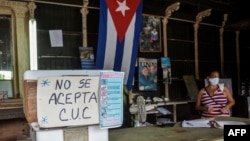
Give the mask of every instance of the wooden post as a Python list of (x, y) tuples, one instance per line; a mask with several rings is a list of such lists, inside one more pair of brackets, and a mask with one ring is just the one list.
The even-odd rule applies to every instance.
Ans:
[(82, 36), (83, 40), (82, 38), (83, 43), (83, 47), (87, 47), (88, 46), (87, 39), (87, 21), (88, 7), (87, 7), (89, 3), (89, 1), (87, 0), (83, 0), (83, 8), (81, 9), (82, 17)]
[(224, 50), (223, 37), (224, 27), (226, 23), (228, 15), (226, 14), (224, 14), (224, 19), (223, 17), (222, 25), (220, 29), (220, 51), (221, 57), (220, 55), (221, 59), (221, 75), (223, 78), (225, 74), (224, 73)]
[[(164, 57), (165, 57), (169, 56), (167, 54), (167, 27), (168, 19), (172, 14), (175, 11), (179, 10), (180, 4), (180, 2), (177, 2), (167, 7), (165, 11), (165, 16), (162, 21), (163, 25), (163, 43), (164, 53)], [(169, 89), (168, 84), (165, 84), (165, 97), (169, 99), (170, 101), (169, 94)]]
[(35, 0), (31, 0), (33, 1), (29, 2), (28, 6), (29, 12), (29, 17), (30, 19), (35, 17), (34, 14), (35, 8), (36, 10), (36, 5), (34, 1)]
[(196, 17), (196, 21), (194, 25), (194, 41), (195, 57), (195, 73), (196, 79), (199, 79), (199, 66), (198, 59), (199, 61), (198, 54), (198, 31), (199, 25), (203, 18), (209, 16), (210, 16), (211, 12), (211, 9), (206, 9), (208, 10), (205, 10), (201, 12), (198, 13)]
[(236, 57), (237, 63), (237, 77), (238, 81), (237, 79), (238, 83), (237, 82), (238, 86), (237, 85), (238, 89), (238, 95), (241, 94), (240, 87), (240, 79), (241, 81), (240, 76), (240, 59), (239, 44), (239, 39), (240, 31), (236, 31), (236, 55), (237, 59)]

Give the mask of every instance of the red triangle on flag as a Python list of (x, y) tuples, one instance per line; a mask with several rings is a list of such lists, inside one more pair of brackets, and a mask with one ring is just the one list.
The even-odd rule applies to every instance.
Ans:
[[(125, 34), (132, 19), (137, 9), (140, 2), (140, 0), (106, 0), (106, 3), (109, 11), (111, 15), (118, 35), (119, 42), (122, 42), (124, 38)], [(124, 16), (122, 12), (123, 11), (116, 11), (119, 6), (118, 2), (119, 3), (124, 3), (125, 1), (126, 5), (129, 9), (125, 10)]]

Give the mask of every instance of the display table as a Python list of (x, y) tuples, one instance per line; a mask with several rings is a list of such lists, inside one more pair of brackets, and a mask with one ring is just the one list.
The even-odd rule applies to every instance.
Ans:
[[(128, 128), (116, 129), (110, 129), (109, 132), (109, 141), (202, 141), (206, 140), (207, 141), (223, 141), (223, 129), (213, 128), (202, 128), (198, 127), (192, 128), (185, 128), (180, 126), (182, 122), (178, 122), (174, 127), (164, 127), (166, 128), (153, 126), (143, 127)], [(215, 118), (215, 120), (226, 121), (239, 121), (247, 123), (245, 124), (250, 124), (250, 119), (246, 118), (224, 117), (217, 117), (219, 118)]]

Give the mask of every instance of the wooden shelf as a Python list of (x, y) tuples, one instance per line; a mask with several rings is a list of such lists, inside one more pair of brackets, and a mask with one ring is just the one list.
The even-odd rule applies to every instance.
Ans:
[(8, 100), (4, 100), (0, 101), (0, 109), (4, 109), (19, 108), (23, 108), (23, 100), (21, 99), (6, 99)]
[(185, 104), (189, 103), (187, 102), (189, 101), (168, 101), (166, 102), (159, 102), (155, 104), (158, 106), (171, 105)]
[(156, 117), (159, 112), (156, 108), (160, 106), (174, 105), (173, 106), (173, 114), (172, 112), (173, 117), (173, 121), (176, 122), (177, 122), (177, 110), (176, 112), (177, 105), (182, 104), (188, 104), (189, 101), (168, 101), (164, 102), (158, 102), (154, 104), (151, 104), (155, 106), (155, 109), (153, 110), (147, 111), (147, 114), (156, 114)]
[(23, 108), (23, 104), (22, 99), (7, 99), (9, 100), (0, 101), (0, 120), (10, 119), (21, 118), (25, 118)]

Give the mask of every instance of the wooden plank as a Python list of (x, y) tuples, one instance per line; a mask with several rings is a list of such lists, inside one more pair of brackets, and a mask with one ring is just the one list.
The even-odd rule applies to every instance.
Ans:
[(20, 118), (24, 118), (24, 115), (23, 108), (10, 108), (8, 109), (0, 109), (0, 114), (1, 112), (0, 116), (0, 120), (11, 119)]
[(6, 100), (0, 101), (0, 109), (5, 108), (22, 108), (23, 106), (22, 99), (10, 99)]
[(37, 99), (36, 101), (37, 97), (36, 95), (37, 93), (37, 82), (36, 80), (30, 81), (32, 80), (25, 80), (24, 83), (24, 110), (25, 116), (27, 120), (29, 123), (33, 122), (37, 122)]

